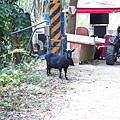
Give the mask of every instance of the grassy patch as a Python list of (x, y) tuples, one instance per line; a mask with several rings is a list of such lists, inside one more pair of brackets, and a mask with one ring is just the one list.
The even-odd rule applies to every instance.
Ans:
[[(23, 112), (27, 112), (29, 113), (33, 111), (31, 110), (37, 109), (41, 112), (40, 113), (47, 111), (50, 111), (52, 108), (52, 102), (53, 94), (54, 94), (60, 91), (62, 92), (66, 91), (65, 90), (66, 81), (63, 82), (56, 77), (52, 76), (47, 77), (46, 74), (46, 70), (39, 70), (39, 71), (35, 69), (35, 62), (33, 62), (29, 64), (26, 63), (21, 66), (14, 67), (12, 66), (7, 67), (9, 68), (4, 68), (0, 73), (0, 119), (7, 119), (5, 118), (14, 119), (18, 119), (19, 115), (19, 113)], [(38, 61), (41, 62), (43, 61)]]

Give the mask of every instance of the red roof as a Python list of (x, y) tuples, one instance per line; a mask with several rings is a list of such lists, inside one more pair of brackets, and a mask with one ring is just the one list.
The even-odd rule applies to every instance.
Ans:
[(107, 4), (109, 3), (97, 2), (89, 2), (82, 4), (78, 6), (77, 7), (77, 11), (75, 12), (80, 13), (111, 13), (116, 12), (114, 13), (119, 12), (120, 12), (120, 5), (110, 4), (111, 3)]

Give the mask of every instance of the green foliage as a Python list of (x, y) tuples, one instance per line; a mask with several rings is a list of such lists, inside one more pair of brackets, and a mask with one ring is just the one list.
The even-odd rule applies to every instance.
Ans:
[(1, 70), (0, 75), (0, 86), (4, 86), (3, 87), (8, 84), (12, 83), (13, 84), (17, 84), (17, 86), (20, 82), (19, 77), (20, 79), (21, 72), (16, 69), (12, 67), (8, 67), (10, 68), (5, 68)]
[[(24, 85), (25, 86), (33, 85), (32, 86), (38, 85), (42, 87), (47, 87), (49, 84), (50, 86), (49, 82), (51, 79), (46, 78), (45, 74), (43, 74), (43, 72), (36, 73), (36, 71), (34, 68), (35, 61), (32, 61), (30, 64), (26, 63), (23, 64), (23, 65), (15, 67), (14, 66), (10, 66), (5, 68), (0, 71), (0, 106), (0, 114), (2, 114), (2, 116), (9, 116), (10, 111), (20, 111), (24, 105), (24, 109), (27, 108), (28, 108), (29, 104), (26, 99), (29, 99), (25, 97), (27, 96), (31, 97), (33, 96), (35, 97), (31, 98), (34, 102), (39, 104), (40, 103), (44, 101), (44, 99), (43, 97), (50, 94), (50, 90), (48, 89), (43, 93), (39, 91), (41, 90), (36, 91), (36, 93), (31, 86), (31, 90), (27, 90), (27, 88), (26, 86), (23, 90)], [(39, 97), (37, 97), (38, 95), (39, 92)]]
[(0, 0), (0, 4), (2, 4), (6, 2), (7, 4), (11, 4), (17, 2), (19, 0), (7, 0), (3, 1), (5, 0)]
[[(1, 95), (0, 106), (1, 104), (1, 109), (5, 109), (9, 111), (12, 111), (17, 109), (18, 110), (19, 110), (19, 106), (21, 102), (21, 100), (19, 104), (18, 102), (20, 99), (20, 88), (17, 86), (9, 85), (9, 86), (3, 88), (2, 89), (0, 85), (1, 90), (0, 88)], [(1, 111), (2, 113), (2, 110)]]
[(0, 69), (7, 65), (11, 60), (12, 59), (12, 55), (10, 54), (9, 53), (14, 49), (12, 43), (13, 38), (16, 37), (18, 45), (17, 48), (20, 49), (18, 48), (22, 48), (26, 47), (24, 46), (28, 40), (30, 36), (30, 32), (29, 34), (28, 31), (21, 32), (16, 34), (12, 34), (12, 32), (20, 30), (28, 26), (26, 23), (26, 17), (23, 9), (21, 8), (16, 4), (14, 3), (18, 0), (6, 0), (6, 3), (3, 2), (3, 0), (0, 0), (0, 65), (1, 65)]
[(45, 84), (46, 81), (44, 80), (45, 76), (44, 75), (40, 73), (41, 74), (35, 74), (34, 76), (35, 71), (34, 69), (34, 65), (35, 61), (34, 60), (29, 63), (29, 64), (25, 62), (21, 65), (19, 65), (15, 67), (11, 65), (11, 66), (4, 68), (0, 71), (0, 86), (6, 87), (4, 86), (12, 84), (15, 85), (20, 85), (20, 84), (25, 82), (35, 84), (33, 85), (40, 83), (41, 85)]
[(45, 69), (37, 70), (35, 68), (36, 65), (41, 65), (45, 64), (43, 60), (43, 64), (41, 60), (36, 61), (34, 60), (29, 63), (24, 63), (20, 66), (15, 66), (17, 67), (11, 66), (7, 67), (1, 70), (0, 73), (0, 119), (7, 119), (11, 120), (15, 119), (19, 119), (19, 113), (25, 112), (28, 111), (33, 112), (30, 110), (34, 110), (35, 107), (39, 109), (44, 112), (45, 111), (50, 111), (51, 107), (51, 103), (50, 96), (52, 99), (52, 92), (56, 90), (58, 94), (59, 92), (58, 90), (62, 91), (66, 91), (65, 90), (64, 84), (65, 85), (67, 81), (61, 81), (60, 83), (58, 77), (49, 76), (48, 78), (46, 75), (46, 71)]
[(36, 75), (32, 74), (34, 73), (34, 66), (33, 68), (34, 62), (33, 62), (30, 64), (25, 63), (21, 66), (16, 66), (18, 67), (10, 66), (5, 68), (0, 71), (0, 94), (1, 92), (0, 99), (1, 97), (0, 101), (0, 105), (2, 109), (5, 109), (9, 111), (18, 110), (20, 109), (20, 105), (21, 105), (23, 101), (18, 101), (22, 98), (20, 98), (22, 93), (20, 92), (20, 88), (21, 84), (26, 83), (30, 83), (32, 82), (34, 84), (39, 84), (41, 81), (43, 77), (37, 77), (40, 75)]

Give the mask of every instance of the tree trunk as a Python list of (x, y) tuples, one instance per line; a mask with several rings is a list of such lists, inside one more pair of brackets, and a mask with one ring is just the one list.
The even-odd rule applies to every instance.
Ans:
[[(20, 42), (19, 44), (19, 42), (20, 36), (15, 34), (14, 37), (11, 42), (12, 42), (12, 45), (13, 49), (18, 49), (19, 47)], [(13, 60), (15, 64), (19, 64), (21, 60), (22, 56), (21, 58), (21, 53), (20, 52), (17, 52), (13, 53)]]
[[(66, 33), (75, 34), (76, 22), (76, 13), (73, 15), (68, 16), (70, 15), (68, 15), (67, 25), (66, 32)], [(70, 0), (69, 6), (75, 6), (76, 9), (77, 7), (78, 0)]]
[[(24, 22), (28, 25), (28, 27), (32, 26), (31, 21), (31, 17), (29, 13), (27, 13), (29, 12), (25, 13), (26, 18)], [(29, 46), (29, 51), (33, 51), (33, 48), (32, 39)], [(32, 34), (32, 28), (31, 28), (27, 30), (28, 35), (31, 36)], [(26, 22), (26, 20), (27, 20), (27, 21)]]

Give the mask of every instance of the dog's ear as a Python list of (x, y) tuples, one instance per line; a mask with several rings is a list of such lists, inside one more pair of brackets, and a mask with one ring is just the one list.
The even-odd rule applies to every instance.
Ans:
[(72, 50), (70, 51), (73, 52), (76, 50), (74, 49)]

